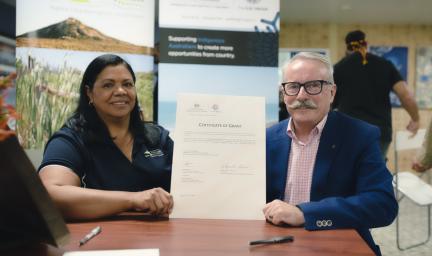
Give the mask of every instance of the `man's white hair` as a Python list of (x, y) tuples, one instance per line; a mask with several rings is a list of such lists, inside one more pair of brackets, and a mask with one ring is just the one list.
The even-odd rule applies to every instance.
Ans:
[(299, 59), (305, 59), (316, 60), (322, 63), (325, 67), (327, 71), (328, 77), (328, 81), (334, 83), (333, 72), (333, 67), (331, 63), (329, 58), (325, 55), (319, 53), (313, 52), (299, 52), (290, 59), (285, 62), (282, 69), (283, 75), (284, 78), (285, 76), (285, 71), (288, 65), (289, 65), (293, 62)]

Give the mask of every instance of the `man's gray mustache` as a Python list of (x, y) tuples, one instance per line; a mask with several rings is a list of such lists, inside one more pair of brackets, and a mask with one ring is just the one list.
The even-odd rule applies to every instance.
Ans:
[(316, 109), (317, 107), (317, 105), (311, 101), (309, 100), (303, 101), (299, 101), (297, 100), (292, 103), (293, 104), (288, 105), (289, 108), (294, 109), (306, 108), (307, 109)]

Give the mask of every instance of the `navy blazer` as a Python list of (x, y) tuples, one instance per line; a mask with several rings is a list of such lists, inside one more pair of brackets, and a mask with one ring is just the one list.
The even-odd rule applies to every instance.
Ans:
[[(322, 132), (318, 149), (313, 173), (310, 196), (310, 202), (304, 203), (298, 205), (305, 215), (305, 229), (314, 230), (355, 228), (376, 254), (380, 254), (379, 247), (375, 245), (368, 228), (381, 227), (391, 224), (398, 212), (398, 206), (392, 186), (392, 177), (388, 170), (382, 157), (379, 145), (380, 132), (378, 128), (367, 123), (350, 117), (344, 114), (332, 111), (328, 113), (328, 118)], [(287, 166), (291, 143), (291, 139), (287, 134), (288, 119), (277, 124), (267, 129), (266, 140), (267, 197), (267, 203), (277, 199), (283, 200), (287, 176)]]

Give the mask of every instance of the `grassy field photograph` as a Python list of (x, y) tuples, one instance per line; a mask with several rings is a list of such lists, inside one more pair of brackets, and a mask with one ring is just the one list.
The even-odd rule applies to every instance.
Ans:
[[(38, 58), (38, 49), (24, 49), (17, 48), (17, 62), (16, 64), (18, 76), (16, 81), (17, 93), (17, 111), (19, 114), (17, 125), (18, 136), (23, 143), (23, 147), (29, 149), (42, 149), (51, 135), (60, 128), (76, 108), (79, 95), (79, 89), (83, 73), (85, 68), (91, 60), (95, 57), (96, 53), (83, 53), (77, 52), (73, 53), (62, 51), (65, 56), (70, 56), (62, 59), (51, 55), (48, 59)], [(142, 68), (134, 66), (134, 62), (139, 62), (141, 55), (123, 57), (126, 59), (132, 60), (130, 64), (136, 73), (137, 80), (136, 85), (138, 99), (143, 110), (145, 119), (149, 121), (153, 121), (153, 72), (147, 67), (148, 72), (141, 72)], [(79, 58), (75, 54), (81, 54)], [(72, 58), (70, 54), (74, 54)]]

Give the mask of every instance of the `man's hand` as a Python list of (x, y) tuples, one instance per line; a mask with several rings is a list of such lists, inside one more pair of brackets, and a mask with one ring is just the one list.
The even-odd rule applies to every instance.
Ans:
[(132, 200), (133, 208), (140, 211), (146, 211), (153, 215), (167, 215), (172, 212), (173, 204), (173, 199), (171, 195), (167, 192), (161, 188), (155, 188), (147, 190), (140, 192), (136, 192)]
[(412, 169), (418, 172), (423, 172), (427, 170), (429, 168), (427, 168), (419, 162), (416, 160), (414, 160), (412, 164)]
[(302, 211), (297, 207), (293, 205), (287, 203), (280, 200), (275, 200), (265, 205), (267, 206), (263, 207), (263, 212), (267, 220), (276, 225), (287, 224), (294, 226), (302, 226), (305, 222), (304, 215)]
[(412, 136), (415, 136), (420, 126), (419, 121), (410, 120), (409, 124), (407, 125), (406, 129), (412, 133)]

